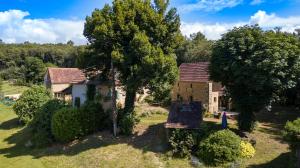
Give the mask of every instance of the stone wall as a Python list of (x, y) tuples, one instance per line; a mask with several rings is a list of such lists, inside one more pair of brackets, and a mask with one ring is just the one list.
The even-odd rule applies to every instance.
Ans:
[(178, 81), (180, 82), (176, 82), (172, 90), (171, 97), (172, 101), (174, 101), (181, 100), (185, 102), (194, 101), (200, 101), (206, 109), (210, 112), (218, 111), (218, 92), (212, 92), (213, 87), (213, 83), (209, 82), (186, 82)]

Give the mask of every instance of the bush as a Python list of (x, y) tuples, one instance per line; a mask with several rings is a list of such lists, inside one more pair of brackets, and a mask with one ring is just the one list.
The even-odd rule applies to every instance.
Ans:
[(178, 129), (174, 129), (176, 130), (171, 130), (171, 135), (169, 139), (170, 144), (172, 148), (172, 154), (173, 156), (182, 157), (190, 157), (193, 152), (195, 152), (195, 148), (198, 146), (202, 136), (202, 131), (192, 130)]
[(55, 111), (56, 111), (64, 107), (65, 107), (65, 103), (62, 101), (55, 99), (49, 101), (41, 107), (38, 111), (30, 124), (31, 129), (32, 127), (33, 139), (34, 145), (38, 146), (39, 147), (47, 145), (51, 143), (54, 139), (54, 138), (51, 132), (51, 121)]
[(244, 158), (252, 158), (255, 154), (255, 150), (251, 143), (245, 141), (241, 141), (240, 145), (241, 149), (241, 157)]
[(79, 109), (79, 118), (81, 125), (84, 136), (85, 135), (89, 134), (102, 129), (107, 128), (108, 125), (110, 120), (109, 117), (109, 113), (105, 112), (103, 109), (101, 104), (100, 103), (90, 102), (86, 102), (86, 104)]
[(202, 140), (212, 133), (215, 132), (221, 128), (220, 125), (214, 124), (216, 123), (207, 122), (203, 122), (198, 130), (178, 129), (170, 129), (171, 134), (170, 135), (169, 142), (172, 148), (172, 155), (178, 157), (190, 157), (192, 153), (193, 154), (196, 154), (200, 143), (201, 141)]
[(121, 133), (125, 135), (131, 135), (133, 132), (133, 130), (135, 126), (139, 121), (139, 120), (136, 116), (135, 112), (132, 112), (134, 113), (121, 115), (119, 116), (120, 118), (120, 125), (119, 123)]
[(214, 133), (208, 136), (204, 141), (200, 143), (199, 147), (198, 156), (208, 165), (214, 165), (214, 166), (237, 160), (240, 156), (240, 151), (241, 153), (240, 146), (241, 140), (239, 136), (238, 136), (233, 132), (229, 130), (223, 130)]
[(56, 140), (63, 142), (68, 142), (77, 138), (83, 135), (81, 124), (79, 119), (80, 119), (79, 111), (77, 109), (73, 108), (62, 108), (54, 113), (51, 124), (51, 131), (54, 136)]
[(34, 117), (37, 112), (45, 103), (51, 99), (51, 93), (42, 86), (34, 86), (30, 89), (25, 91), (16, 102), (13, 107), (14, 110), (18, 116), (20, 121), (26, 123), (26, 124), (30, 122)]
[(103, 129), (107, 128), (109, 123), (110, 123), (109, 114), (104, 111), (101, 104), (96, 102), (88, 101), (80, 108), (64, 108), (55, 112), (55, 113), (52, 119), (52, 133), (57, 141), (67, 142), (73, 140), (78, 137), (90, 134)]
[(288, 121), (286, 124), (284, 128), (283, 135), (284, 139), (288, 142), (291, 149), (294, 150), (298, 148), (300, 148), (300, 118), (297, 119), (297, 120), (290, 122), (292, 121)]

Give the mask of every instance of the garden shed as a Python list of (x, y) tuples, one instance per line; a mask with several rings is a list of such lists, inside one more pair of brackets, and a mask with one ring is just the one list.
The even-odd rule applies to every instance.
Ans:
[(201, 102), (192, 102), (185, 104), (186, 103), (177, 102), (173, 102), (170, 108), (170, 110), (167, 121), (165, 125), (165, 128), (173, 128), (192, 129), (198, 129), (203, 119), (202, 117)]

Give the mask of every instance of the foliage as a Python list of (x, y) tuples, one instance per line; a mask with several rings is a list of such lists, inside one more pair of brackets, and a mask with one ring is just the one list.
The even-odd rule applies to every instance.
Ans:
[(171, 131), (171, 135), (169, 139), (169, 142), (172, 148), (172, 153), (174, 156), (181, 157), (190, 157), (194, 149), (199, 145), (203, 132), (199, 131), (191, 130), (180, 129), (176, 129)]
[(55, 138), (57, 140), (61, 142), (68, 142), (77, 138), (83, 135), (83, 134), (80, 121), (79, 118), (80, 117), (79, 112), (77, 109), (73, 108), (62, 108), (54, 113), (51, 123), (51, 131)]
[(169, 140), (170, 144), (172, 148), (172, 153), (174, 156), (181, 157), (189, 157), (193, 154), (196, 154), (201, 141), (211, 134), (217, 131), (221, 128), (220, 126), (210, 122), (203, 122), (198, 130), (178, 129), (170, 129), (171, 134)]
[(133, 132), (135, 126), (139, 121), (139, 120), (136, 116), (135, 112), (131, 113), (127, 113), (123, 115), (120, 116), (121, 120), (120, 118), (120, 122), (119, 124), (121, 133), (125, 135), (131, 135)]
[(255, 150), (251, 143), (245, 141), (241, 141), (240, 145), (241, 151), (241, 157), (244, 158), (252, 158), (255, 154)]
[(1, 77), (0, 78), (0, 99), (2, 99), (4, 95), (3, 90), (3, 81)]
[(53, 116), (56, 111), (66, 106), (64, 102), (60, 100), (56, 99), (52, 100), (50, 100), (41, 107), (37, 112), (35, 116), (30, 124), (30, 126), (32, 129), (33, 137), (33, 141), (34, 145), (39, 147), (47, 145), (53, 142), (54, 138), (51, 132), (51, 121)]
[(289, 143), (291, 149), (294, 150), (300, 147), (300, 118), (296, 119), (298, 120), (290, 121), (288, 121), (285, 126), (284, 128), (283, 135), (284, 139)]
[(23, 92), (23, 93), (20, 97), (16, 102), (13, 107), (14, 110), (18, 116), (20, 121), (21, 121), (27, 124), (28, 123), (35, 117), (35, 115), (41, 107), (51, 99), (51, 93), (46, 89), (42, 86), (33, 86), (33, 87)]
[(240, 156), (241, 149), (240, 148), (241, 139), (233, 132), (229, 130), (223, 130), (214, 133), (208, 136), (205, 140), (200, 143), (199, 147), (198, 156), (208, 165), (217, 165), (224, 164), (228, 162), (232, 162), (238, 159)]
[(277, 96), (282, 91), (295, 86), (297, 81), (300, 70), (300, 57), (299, 40), (290, 34), (270, 31), (263, 31), (257, 26), (245, 26), (243, 27), (235, 28), (222, 36), (223, 37), (214, 44), (210, 67), (210, 73), (212, 80), (222, 83), (230, 93), (232, 99), (240, 113), (238, 122), (240, 130), (251, 131), (254, 127), (255, 116), (253, 112), (257, 112), (267, 105), (269, 105)]
[[(108, 113), (103, 110), (102, 105), (98, 102), (91, 101), (87, 101), (82, 107), (78, 108), (64, 108), (55, 113), (52, 119), (52, 133), (56, 139), (63, 142), (67, 142), (79, 137), (93, 133), (100, 130), (106, 129), (110, 123), (109, 113)], [(71, 122), (75, 122), (71, 124)], [(63, 132), (68, 131), (65, 133)]]
[(82, 130), (84, 135), (87, 135), (94, 132), (107, 128), (110, 120), (109, 115), (109, 113), (105, 112), (103, 109), (101, 104), (97, 102), (87, 101), (79, 110), (79, 118)]
[[(41, 67), (40, 60), (47, 66), (72, 67), (75, 65), (75, 61), (78, 56), (83, 52), (80, 51), (84, 50), (85, 46), (75, 46), (64, 44), (38, 44), (34, 43), (14, 44), (8, 44), (0, 43), (0, 76), (6, 80), (16, 80), (24, 82), (24, 81), (28, 81), (31, 83), (36, 83), (36, 81), (30, 81), (31, 79), (35, 80), (36, 77), (38, 82), (41, 79), (37, 70)], [(35, 60), (34, 62), (40, 62), (34, 66), (33, 71), (29, 71), (26, 67), (26, 61), (29, 57), (31, 61), (33, 60), (32, 56), (40, 61)], [(28, 67), (32, 68), (28, 63), (27, 66)], [(34, 76), (35, 73), (38, 76)]]
[(174, 85), (167, 84), (163, 84), (159, 87), (153, 88), (152, 94), (153, 98), (152, 104), (153, 103), (159, 103), (161, 105), (165, 106), (169, 106), (171, 103), (171, 90), (173, 86)]
[(42, 61), (41, 59), (33, 57), (26, 57), (24, 66), (25, 70), (25, 81), (28, 83), (33, 83), (35, 84), (42, 83), (43, 79), (44, 76), (46, 71), (46, 67)]
[(182, 63), (204, 62), (205, 62), (209, 61), (212, 53), (212, 41), (207, 40), (204, 35), (200, 32), (193, 34), (189, 37), (191, 38), (186, 39), (185, 43), (177, 50), (177, 64), (179, 65)]
[(180, 32), (180, 20), (175, 8), (167, 9), (169, 1), (159, 0), (154, 1), (153, 5), (151, 1), (135, 0), (114, 0), (112, 6), (106, 5), (100, 10), (96, 9), (91, 16), (87, 17), (84, 30), (84, 34), (90, 43), (90, 48), (92, 53), (84, 59), (90, 58), (99, 61), (94, 61), (95, 66), (106, 69), (106, 73), (110, 68), (112, 60), (119, 73), (120, 81), (125, 87), (126, 92), (125, 113), (132, 113), (134, 110), (134, 103), (136, 92), (143, 87), (148, 87), (151, 91), (155, 91), (161, 86), (166, 83), (171, 85), (175, 82), (178, 72), (175, 59), (175, 51), (181, 43), (183, 38)]

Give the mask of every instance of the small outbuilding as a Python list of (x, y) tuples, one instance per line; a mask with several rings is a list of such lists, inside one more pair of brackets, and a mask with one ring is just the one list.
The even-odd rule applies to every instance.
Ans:
[(179, 80), (175, 84), (172, 90), (172, 101), (179, 101), (187, 103), (190, 102), (200, 102), (205, 110), (211, 112), (211, 113), (220, 111), (219, 110), (220, 98), (223, 93), (221, 84), (214, 82), (209, 78), (209, 74), (208, 70), (209, 64), (208, 62), (201, 62), (197, 63), (184, 63), (180, 65), (179, 70)]
[(186, 104), (179, 102), (172, 102), (170, 109), (170, 110), (167, 121), (165, 125), (165, 128), (172, 128), (191, 129), (198, 129), (203, 119), (202, 118), (202, 114), (201, 103), (199, 102), (191, 102), (187, 104)]

